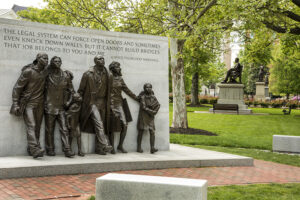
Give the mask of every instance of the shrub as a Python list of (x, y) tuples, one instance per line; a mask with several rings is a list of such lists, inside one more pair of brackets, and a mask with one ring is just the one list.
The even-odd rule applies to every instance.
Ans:
[(209, 100), (208, 102), (208, 99), (204, 98), (202, 99), (200, 99), (200, 104), (208, 104)]
[(169, 93), (169, 103), (173, 103), (173, 94), (171, 93)]
[(260, 102), (261, 107), (264, 108), (268, 108), (270, 104), (267, 102)]

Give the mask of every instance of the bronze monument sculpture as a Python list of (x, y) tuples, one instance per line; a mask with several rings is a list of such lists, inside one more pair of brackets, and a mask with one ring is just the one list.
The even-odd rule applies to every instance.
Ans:
[(239, 62), (239, 58), (236, 58), (235, 60), (235, 64), (234, 68), (232, 68), (228, 70), (225, 78), (223, 82), (221, 83), (237, 83), (236, 79), (239, 78), (239, 82), (240, 84), (242, 83), (241, 79), (242, 75), (242, 71), (243, 67)]
[[(95, 65), (83, 74), (79, 86), (78, 93), (75, 93), (72, 82), (73, 76), (72, 72), (61, 70), (62, 61), (60, 57), (54, 56), (48, 66), (48, 55), (44, 53), (38, 53), (33, 63), (23, 67), (22, 72), (13, 89), (12, 96), (13, 103), (11, 107), (10, 113), (19, 116), (23, 116), (27, 129), (27, 133), (28, 153), (35, 158), (44, 156), (44, 152), (41, 148), (39, 140), (40, 136), (40, 130), (43, 114), (45, 115), (45, 148), (48, 156), (55, 156), (54, 131), (56, 122), (58, 122), (61, 139), (64, 153), (66, 157), (72, 157), (76, 154), (72, 152), (71, 145), (74, 138), (77, 140), (78, 150), (78, 155), (83, 156), (81, 141), (81, 130), (90, 133), (95, 133), (95, 153), (105, 156), (108, 151), (115, 155), (114, 142), (114, 132), (120, 132), (120, 138), (117, 150), (123, 153), (127, 153), (123, 146), (124, 141), (127, 133), (128, 122), (132, 121), (131, 114), (126, 100), (122, 96), (122, 91), (140, 104), (137, 126), (138, 130), (137, 145), (137, 151), (142, 153), (141, 143), (144, 131), (149, 131), (150, 135), (150, 152), (154, 153), (158, 151), (155, 147), (155, 128), (154, 119), (160, 107), (160, 105), (155, 96), (150, 83), (144, 84), (144, 90), (140, 93), (138, 97), (128, 88), (123, 79), (119, 62), (113, 61), (109, 66), (109, 72), (105, 67), (105, 59), (101, 56), (95, 56), (94, 61)], [(234, 70), (229, 73), (230, 77)]]
[(11, 108), (10, 113), (19, 116), (23, 116), (24, 120), (27, 130), (27, 140), (28, 146), (27, 150), (29, 154), (35, 158), (39, 157), (43, 157), (44, 152), (41, 148), (39, 140), (40, 136), (40, 129), (43, 116), (44, 104), (44, 94), (45, 74), (44, 70), (48, 63), (48, 55), (45, 53), (38, 53), (33, 63), (23, 67), (22, 72), (15, 85), (12, 92), (12, 99), (13, 103)]
[(76, 138), (77, 142), (78, 150), (78, 155), (80, 156), (84, 156), (84, 153), (82, 152), (81, 143), (81, 134), (79, 121), (80, 117), (81, 106), (82, 100), (80, 94), (76, 93), (72, 96), (72, 101), (69, 107), (66, 112), (66, 123), (69, 130), (69, 137), (70, 147), (72, 147), (72, 142), (73, 138)]
[(95, 140), (96, 144), (95, 148), (95, 152), (101, 155), (105, 155), (107, 151), (108, 152), (112, 150), (112, 146), (108, 142), (107, 136), (109, 128), (110, 94), (109, 74), (105, 66), (105, 62), (103, 56), (95, 56), (94, 61), (95, 65), (91, 67), (88, 71), (83, 74), (78, 91), (78, 92), (82, 97), (82, 109), (80, 118), (81, 130), (87, 132), (96, 134), (96, 138)]
[(141, 92), (139, 96), (140, 100), (140, 108), (138, 117), (137, 130), (138, 128), (137, 147), (137, 152), (142, 153), (143, 151), (141, 147), (142, 138), (144, 130), (149, 130), (150, 136), (150, 153), (154, 153), (158, 151), (159, 150), (155, 148), (155, 129), (154, 118), (158, 111), (160, 107), (160, 105), (155, 96), (154, 97), (154, 93), (152, 90), (152, 86), (150, 83), (146, 83), (145, 85), (144, 83), (144, 91)]
[(271, 73), (267, 72), (265, 78), (265, 86), (268, 86), (269, 84), (269, 78), (270, 74)]
[(264, 66), (260, 66), (259, 72), (258, 75), (258, 82), (264, 82), (264, 77), (266, 73), (264, 69)]
[[(112, 146), (114, 146), (114, 138), (114, 132), (120, 132), (120, 138), (119, 143), (117, 149), (118, 150), (123, 153), (127, 153), (127, 152), (123, 147), (123, 143), (126, 136), (128, 122), (132, 121), (132, 119), (129, 119), (125, 117), (131, 115), (129, 109), (124, 109), (124, 106), (127, 106), (127, 101), (125, 102), (121, 94), (123, 90), (128, 96), (129, 96), (135, 100), (138, 101), (138, 97), (128, 88), (123, 79), (119, 62), (113, 62), (109, 65), (109, 69), (111, 73), (110, 76), (111, 85), (110, 102), (111, 113), (110, 114), (111, 118), (110, 119), (110, 142)], [(115, 150), (114, 147), (110, 153), (115, 154)], [(127, 112), (127, 115), (126, 114), (126, 113), (123, 112)]]
[(48, 76), (47, 74), (45, 85), (45, 138), (46, 152), (48, 156), (55, 156), (54, 136), (55, 122), (57, 121), (59, 125), (59, 130), (61, 135), (61, 139), (64, 153), (66, 157), (73, 157), (74, 155), (70, 148), (69, 137), (69, 132), (66, 124), (65, 117), (65, 108), (70, 104), (70, 100), (66, 98), (72, 95), (69, 95), (75, 92), (74, 91), (72, 81), (72, 75), (68, 72), (62, 70), (61, 68), (62, 62), (60, 57), (54, 56), (51, 60), (47, 70)]

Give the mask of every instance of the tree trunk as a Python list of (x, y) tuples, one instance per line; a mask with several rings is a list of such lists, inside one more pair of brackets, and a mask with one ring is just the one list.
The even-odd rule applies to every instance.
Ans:
[(184, 77), (184, 65), (182, 55), (183, 48), (185, 40), (179, 40), (171, 37), (170, 42), (171, 66), (172, 81), (173, 97), (173, 118), (172, 127), (177, 128), (188, 128), (187, 116), (186, 105)]
[(196, 72), (193, 74), (192, 81), (191, 96), (191, 105), (199, 105), (198, 93), (199, 89), (199, 76), (198, 72)]

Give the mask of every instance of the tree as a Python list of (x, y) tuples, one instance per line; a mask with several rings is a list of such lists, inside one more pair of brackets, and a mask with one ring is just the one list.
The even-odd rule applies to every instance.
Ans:
[[(199, 80), (201, 80), (203, 84), (211, 86), (213, 84), (219, 81), (219, 69), (222, 71), (220, 76), (224, 76), (224, 67), (223, 65), (219, 68), (218, 62), (218, 58), (220, 54), (221, 50), (221, 40), (223, 36), (223, 32), (219, 32), (217, 33), (204, 36), (207, 37), (200, 39), (196, 36), (192, 36), (186, 41), (184, 51), (184, 59), (186, 62), (185, 66), (186, 72), (186, 78), (187, 76), (191, 77), (191, 105), (195, 106), (199, 104), (198, 93), (199, 95)], [(206, 42), (201, 41), (204, 39)]]
[(245, 90), (244, 88), (246, 94), (254, 95), (256, 88), (256, 83), (258, 78), (259, 68), (261, 66), (267, 67), (271, 60), (272, 56), (271, 52), (274, 45), (274, 42), (276, 38), (274, 33), (270, 31), (262, 26), (257, 28), (257, 29), (245, 32), (244, 37), (246, 42), (243, 49), (240, 54), (241, 62), (244, 67), (242, 77), (243, 83), (245, 86)]
[(279, 41), (276, 45), (273, 52), (274, 58), (271, 63), (272, 65), (270, 78), (272, 85), (271, 89), (276, 93), (285, 93), (288, 99), (291, 93), (297, 95), (300, 93), (300, 55), (299, 49), (300, 45), (300, 37), (298, 36), (286, 35), (281, 36)]
[(261, 1), (253, 0), (246, 0), (248, 1), (240, 0), (228, 0), (224, 2), (230, 5), (227, 10), (229, 14), (233, 15), (233, 19), (234, 18), (245, 23), (244, 29), (254, 29), (258, 25), (263, 25), (268, 28), (278, 33), (288, 33), (296, 35), (300, 35), (300, 0), (259, 0)]

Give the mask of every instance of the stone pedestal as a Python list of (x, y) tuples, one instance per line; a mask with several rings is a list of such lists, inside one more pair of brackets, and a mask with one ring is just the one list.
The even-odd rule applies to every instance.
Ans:
[(260, 101), (261, 101), (265, 100), (266, 94), (266, 90), (265, 83), (263, 82), (256, 82), (256, 91), (255, 100)]
[[(249, 107), (246, 105), (245, 105), (243, 97), (244, 91), (243, 92), (244, 85), (242, 84), (230, 84), (224, 83), (226, 84), (220, 84), (216, 85), (219, 87), (219, 98), (217, 102), (219, 104), (238, 104), (239, 108), (239, 113), (242, 114), (251, 114), (252, 112), (252, 110), (247, 108)], [(230, 111), (223, 110), (225, 111), (219, 110), (215, 112), (221, 112), (223, 113), (232, 112)], [(214, 110), (210, 109), (210, 113), (211, 112)]]
[(269, 92), (269, 87), (267, 86), (265, 86), (265, 95), (266, 99), (268, 97), (270, 97)]

